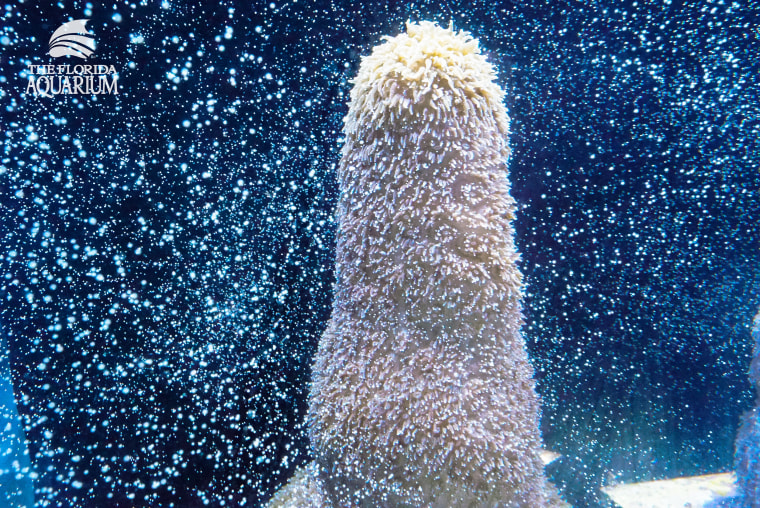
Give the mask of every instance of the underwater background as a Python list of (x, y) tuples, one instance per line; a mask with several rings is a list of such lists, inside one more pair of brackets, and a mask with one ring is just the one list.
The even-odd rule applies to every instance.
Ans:
[[(330, 313), (335, 235), (336, 171), (348, 94), (360, 60), (385, 35), (399, 34), (406, 21), (431, 20), (471, 32), (497, 71), (512, 122), (510, 180), (519, 207), (515, 233), (526, 283), (524, 332), (543, 403), (542, 426), (546, 447), (563, 455), (546, 470), (573, 506), (607, 506), (601, 485), (732, 470), (738, 420), (755, 398), (747, 376), (751, 351), (750, 325), (760, 303), (760, 4), (747, 1), (370, 2), (293, 0), (287, 2), (67, 1), (45, 3), (17, 1), (4, 4), (0, 40), (0, 113), (3, 125), (0, 185), (0, 497), (9, 506), (83, 507), (160, 506), (259, 506), (310, 457), (304, 421), (312, 356)], [(83, 63), (47, 55), (50, 35), (64, 22), (85, 17), (98, 47), (87, 63), (114, 66), (119, 78), (119, 95), (57, 95), (50, 97), (27, 95), (28, 64)]]

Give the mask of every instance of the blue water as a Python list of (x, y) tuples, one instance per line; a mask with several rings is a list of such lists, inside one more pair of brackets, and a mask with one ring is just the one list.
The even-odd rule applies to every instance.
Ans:
[(0, 335), (0, 486), (0, 498), (4, 501), (3, 505), (12, 508), (20, 508), (33, 505), (34, 500), (33, 473), (22, 427), (14, 397), (8, 351), (4, 337)]
[[(602, 484), (731, 470), (739, 417), (755, 399), (747, 374), (751, 352), (750, 324), (760, 302), (760, 131), (757, 8), (748, 2), (368, 2), (213, 2), (165, 1), (8, 3), (2, 11), (0, 109), (4, 129), (0, 159), (0, 314), (10, 355), (2, 386), (4, 414), (12, 415), (11, 386), (27, 443), (33, 478), (35, 506), (258, 506), (310, 458), (304, 418), (312, 355), (330, 312), (337, 191), (335, 177), (350, 83), (360, 60), (386, 34), (398, 34), (406, 20), (431, 20), (471, 31), (495, 66), (512, 122), (510, 178), (519, 209), (516, 229), (526, 286), (524, 330), (543, 402), (542, 430), (547, 447), (563, 455), (547, 472), (574, 506), (600, 506)], [(84, 18), (97, 44), (89, 63), (110, 66), (118, 73), (119, 95), (26, 96), (29, 65), (82, 61), (47, 56), (49, 35), (65, 21)], [(2, 439), (0, 456), (24, 456), (20, 431)]]

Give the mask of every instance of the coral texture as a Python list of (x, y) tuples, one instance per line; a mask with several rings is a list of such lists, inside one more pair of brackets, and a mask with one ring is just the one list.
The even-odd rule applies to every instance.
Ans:
[(308, 419), (319, 485), (297, 482), (296, 490), (310, 488), (329, 506), (540, 507), (548, 505), (542, 463), (540, 459), (539, 404), (521, 331), (521, 279), (511, 223), (516, 205), (510, 195), (507, 174), (509, 122), (493, 70), (470, 35), (425, 22), (407, 25), (407, 33), (386, 40), (363, 59), (353, 87), (344, 131), (346, 138), (338, 173), (341, 192), (337, 212), (339, 226), (336, 259), (336, 285), (332, 316), (320, 342), (314, 368)]
[(288, 483), (279, 490), (266, 506), (269, 508), (321, 508), (325, 506), (321, 492), (318, 483), (316, 464), (313, 462), (303, 467), (298, 469)]
[(758, 312), (754, 319), (752, 335), (754, 339), (754, 355), (750, 368), (750, 379), (754, 386), (758, 395), (755, 407), (743, 416), (741, 426), (737, 435), (735, 460), (737, 473), (737, 482), (744, 505), (751, 508), (760, 508), (760, 312)]

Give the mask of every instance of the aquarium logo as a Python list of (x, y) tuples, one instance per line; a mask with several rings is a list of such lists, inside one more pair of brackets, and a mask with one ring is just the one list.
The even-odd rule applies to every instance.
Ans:
[[(111, 95), (119, 94), (118, 83), (118, 75), (113, 65), (98, 64), (94, 65), (49, 64), (45, 65), (29, 64), (26, 94), (48, 97), (63, 94)], [(54, 31), (49, 41), (49, 55), (55, 58), (74, 57), (86, 60), (95, 52), (95, 40), (86, 28), (87, 19), (79, 19), (67, 22)]]
[(89, 19), (80, 19), (65, 23), (54, 32), (49, 41), (49, 53), (52, 57), (73, 56), (85, 59), (91, 55), (95, 49), (95, 40), (87, 31), (85, 26)]

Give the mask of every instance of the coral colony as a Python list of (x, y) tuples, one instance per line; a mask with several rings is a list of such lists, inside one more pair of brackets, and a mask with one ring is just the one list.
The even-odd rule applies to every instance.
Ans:
[(344, 130), (346, 138), (338, 173), (341, 193), (337, 214), (339, 225), (336, 261), (337, 280), (332, 316), (318, 346), (308, 418), (315, 461), (298, 472), (273, 499), (270, 506), (547, 506), (553, 503), (540, 459), (539, 404), (522, 335), (521, 279), (511, 223), (515, 208), (507, 178), (509, 122), (493, 69), (469, 34), (426, 22), (407, 25), (407, 33), (388, 38), (363, 60), (354, 84)]
[(736, 459), (737, 481), (741, 502), (749, 508), (760, 508), (760, 312), (758, 312), (754, 319), (752, 334), (754, 341), (754, 355), (750, 369), (750, 379), (754, 386), (758, 395), (756, 406), (743, 416), (736, 443)]

